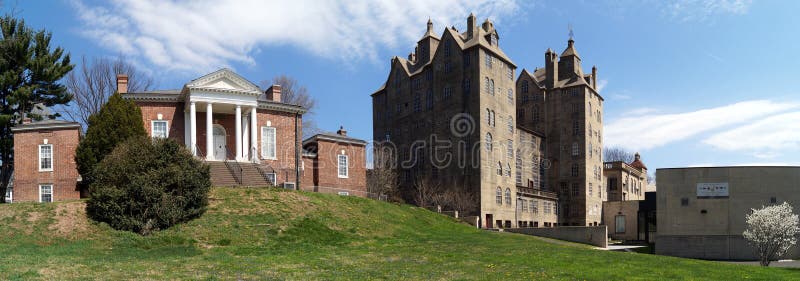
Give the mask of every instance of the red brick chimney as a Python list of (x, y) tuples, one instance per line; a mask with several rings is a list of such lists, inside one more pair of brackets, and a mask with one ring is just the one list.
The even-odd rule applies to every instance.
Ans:
[(265, 91), (266, 97), (267, 100), (277, 102), (281, 102), (281, 86), (279, 85), (272, 85)]
[(128, 75), (124, 74), (120, 74), (116, 76), (117, 88), (117, 92), (121, 94), (123, 94), (127, 93), (128, 89)]

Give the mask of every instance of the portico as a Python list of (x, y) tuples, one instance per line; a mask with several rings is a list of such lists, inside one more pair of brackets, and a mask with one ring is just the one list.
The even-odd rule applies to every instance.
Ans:
[[(182, 93), (185, 97), (184, 120), (185, 136), (185, 142), (195, 156), (202, 156), (208, 161), (214, 161), (233, 160), (243, 162), (250, 161), (257, 162), (257, 139), (258, 133), (257, 118), (258, 98), (261, 93), (260, 89), (252, 83), (227, 70), (221, 70), (194, 80), (184, 86)], [(199, 134), (204, 134), (203, 139), (198, 140)]]

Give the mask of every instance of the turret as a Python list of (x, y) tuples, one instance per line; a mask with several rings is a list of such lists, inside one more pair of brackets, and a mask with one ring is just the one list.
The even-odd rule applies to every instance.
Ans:
[(597, 68), (598, 67), (594, 66), (592, 68), (592, 86), (597, 92)]
[(579, 77), (583, 77), (583, 73), (581, 67), (580, 58), (574, 46), (574, 41), (571, 37), (568, 41), (568, 46), (561, 55), (559, 60), (560, 70), (560, 76), (564, 79), (574, 75)]

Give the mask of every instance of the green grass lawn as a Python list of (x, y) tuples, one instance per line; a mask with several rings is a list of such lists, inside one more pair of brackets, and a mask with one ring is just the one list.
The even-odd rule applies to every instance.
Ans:
[(124, 279), (277, 280), (358, 279), (422, 280), (551, 279), (578, 280), (653, 280), (676, 279), (705, 280), (800, 280), (800, 270), (767, 268), (640, 254), (593, 250), (587, 246), (558, 245), (525, 235), (480, 231), (424, 209), (352, 197), (266, 189), (214, 188), (211, 193), (210, 208), (203, 217), (147, 237), (113, 230), (106, 225), (90, 222), (85, 218), (83, 201), (47, 204), (24, 203), (0, 205), (0, 280), (31, 279)]

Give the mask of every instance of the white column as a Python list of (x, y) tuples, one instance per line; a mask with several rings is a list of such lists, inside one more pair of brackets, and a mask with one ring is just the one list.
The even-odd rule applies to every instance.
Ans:
[(235, 137), (236, 145), (235, 143), (236, 151), (236, 161), (241, 161), (243, 153), (242, 152), (242, 119), (241, 106), (236, 104), (235, 111)]
[(242, 144), (243, 150), (242, 159), (247, 162), (250, 158), (250, 152), (249, 150), (250, 146), (249, 142), (250, 138), (249, 136), (250, 128), (250, 124), (248, 121), (249, 115), (247, 115), (248, 117), (243, 118), (242, 129), (243, 133), (242, 134)]
[[(207, 103), (206, 116), (206, 160), (215, 160), (214, 156), (213, 129), (213, 121), (212, 123), (213, 116), (212, 107), (212, 103)], [(223, 158), (218, 160), (224, 160)]]
[(251, 116), (250, 121), (251, 121), (250, 128), (251, 129), (250, 136), (251, 140), (250, 141), (250, 151), (252, 159), (258, 159), (259, 156), (257, 148), (258, 133), (257, 118), (257, 108), (252, 106), (250, 116)]
[(195, 102), (191, 102), (190, 105), (189, 119), (190, 133), (189, 132), (190, 138), (190, 149), (195, 157), (198, 155), (197, 146), (197, 134), (196, 111), (196, 106)]
[(189, 112), (187, 108), (184, 108), (184, 126), (183, 124), (184, 130), (184, 144), (186, 148), (191, 150), (190, 130), (189, 123)]

